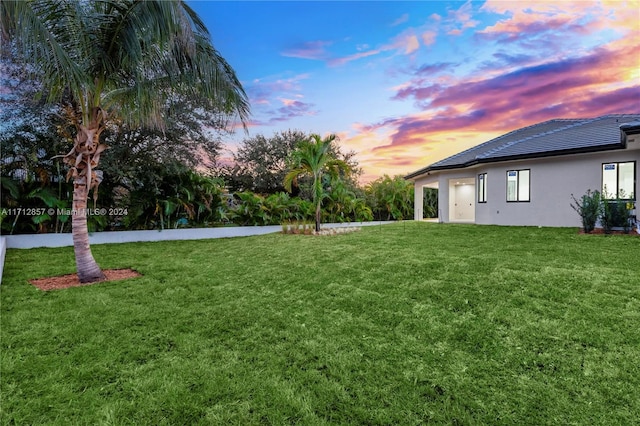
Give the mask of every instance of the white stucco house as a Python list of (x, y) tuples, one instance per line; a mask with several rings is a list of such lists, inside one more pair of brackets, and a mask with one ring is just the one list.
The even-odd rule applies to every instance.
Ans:
[(439, 221), (483, 224), (536, 226), (581, 226), (580, 216), (571, 208), (572, 194), (579, 198), (589, 190), (605, 190), (615, 198), (616, 194), (632, 202), (636, 202), (640, 157), (640, 114), (618, 114), (586, 119), (555, 119), (516, 130), (437, 162), (404, 177), (415, 183), (415, 220), (423, 220), (423, 187), (438, 188)]

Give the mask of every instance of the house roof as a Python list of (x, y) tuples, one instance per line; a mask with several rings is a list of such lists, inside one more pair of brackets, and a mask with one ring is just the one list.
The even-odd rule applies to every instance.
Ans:
[(637, 133), (640, 123), (640, 114), (614, 114), (594, 118), (576, 119), (555, 119), (518, 129), (434, 163), (424, 168), (407, 175), (404, 179), (412, 179), (431, 171), (462, 168), (468, 167), (481, 163), (488, 163), (522, 159), (611, 150), (625, 148), (625, 138), (621, 137), (621, 130), (628, 134)]
[(626, 135), (631, 135), (640, 134), (640, 121), (632, 121), (621, 125), (620, 128)]

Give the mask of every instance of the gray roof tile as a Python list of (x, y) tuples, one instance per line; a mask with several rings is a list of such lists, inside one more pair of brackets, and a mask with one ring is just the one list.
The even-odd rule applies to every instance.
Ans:
[(427, 167), (410, 174), (405, 177), (409, 179), (433, 170), (463, 168), (479, 163), (484, 163), (575, 153), (601, 151), (622, 147), (620, 126), (625, 123), (634, 124), (640, 120), (640, 114), (614, 114), (594, 118), (580, 119), (556, 119), (536, 124), (513, 131), (434, 163)]

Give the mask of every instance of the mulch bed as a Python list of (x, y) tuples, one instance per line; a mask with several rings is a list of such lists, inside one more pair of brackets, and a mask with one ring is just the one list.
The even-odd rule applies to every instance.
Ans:
[(105, 270), (102, 272), (106, 275), (106, 280), (90, 283), (80, 283), (77, 274), (71, 274), (60, 276), (43, 278), (30, 280), (31, 284), (44, 291), (57, 290), (72, 287), (91, 285), (111, 281), (121, 280), (143, 276), (133, 269), (114, 269), (112, 270)]
[(588, 234), (584, 232), (583, 228), (580, 228), (579, 231), (580, 234), (584, 234), (589, 235), (587, 234), (606, 235), (629, 235), (636, 236), (640, 237), (640, 235), (636, 232), (635, 228), (631, 230), (627, 233), (622, 232), (624, 231), (617, 230), (613, 230), (608, 234), (606, 234), (602, 228), (595, 228), (592, 232), (588, 233)]

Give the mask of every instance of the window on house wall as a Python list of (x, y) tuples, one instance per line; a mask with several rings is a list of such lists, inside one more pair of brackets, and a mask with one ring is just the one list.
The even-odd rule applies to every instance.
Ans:
[(530, 201), (530, 170), (527, 169), (523, 170), (511, 170), (507, 171), (507, 202), (526, 202)]
[(622, 199), (635, 199), (635, 168), (636, 164), (633, 160), (632, 162), (603, 163), (602, 168), (602, 193), (606, 199), (611, 199), (619, 198)]
[(478, 186), (477, 184), (478, 192), (478, 203), (486, 203), (487, 201), (487, 173), (483, 173), (478, 175)]

